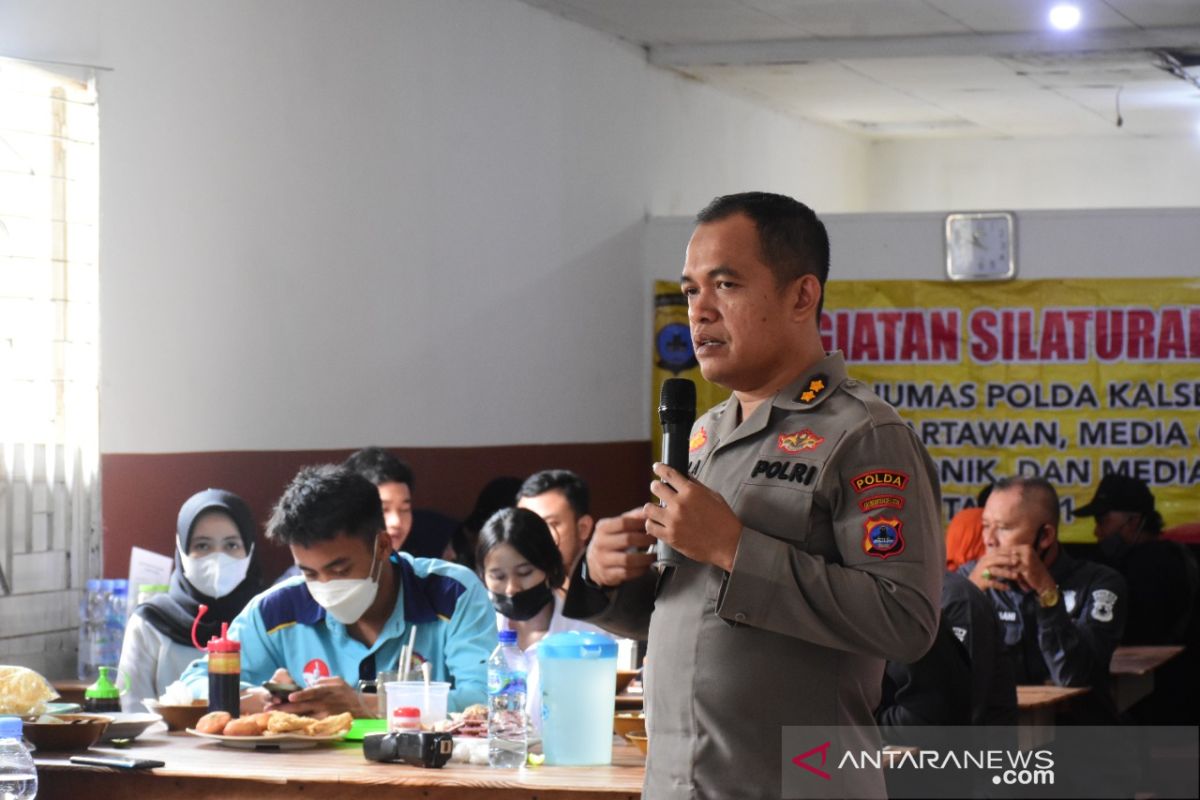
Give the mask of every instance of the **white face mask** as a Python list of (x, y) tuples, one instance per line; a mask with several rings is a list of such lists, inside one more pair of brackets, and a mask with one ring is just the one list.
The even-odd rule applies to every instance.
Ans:
[(314, 600), (320, 605), (335, 619), (344, 625), (349, 625), (358, 621), (375, 600), (378, 589), (378, 577), (370, 577), (374, 571), (378, 550), (377, 545), (373, 551), (373, 558), (367, 579), (338, 579), (322, 582), (306, 580), (307, 587)]
[(245, 557), (236, 558), (224, 553), (216, 553), (195, 557), (179, 552), (184, 576), (200, 593), (212, 598), (220, 598), (226, 596), (245, 579), (253, 550), (252, 545), (250, 551)]

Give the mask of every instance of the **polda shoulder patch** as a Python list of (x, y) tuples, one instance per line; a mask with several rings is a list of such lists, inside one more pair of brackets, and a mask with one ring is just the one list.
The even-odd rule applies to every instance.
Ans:
[(910, 479), (906, 473), (897, 470), (885, 469), (874, 469), (861, 473), (851, 479), (851, 485), (856, 494), (878, 488), (888, 488), (904, 492)]

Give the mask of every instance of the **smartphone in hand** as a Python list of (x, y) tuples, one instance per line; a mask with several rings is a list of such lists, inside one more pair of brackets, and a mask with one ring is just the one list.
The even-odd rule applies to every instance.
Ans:
[(287, 702), (289, 696), (292, 692), (300, 691), (301, 687), (294, 683), (285, 683), (266, 681), (262, 685), (272, 696), (283, 702)]

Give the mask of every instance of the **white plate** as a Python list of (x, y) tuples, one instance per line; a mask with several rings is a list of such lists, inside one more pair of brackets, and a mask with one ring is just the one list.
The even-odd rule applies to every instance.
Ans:
[(231, 736), (203, 733), (188, 727), (187, 733), (216, 742), (221, 745), (240, 749), (287, 750), (310, 748), (322, 743), (338, 741), (344, 739), (345, 733), (341, 733), (313, 736), (286, 733), (255, 736)]
[(106, 713), (113, 720), (102, 737), (101, 741), (110, 741), (114, 739), (134, 739), (145, 731), (149, 727), (163, 719), (158, 714), (146, 713)]

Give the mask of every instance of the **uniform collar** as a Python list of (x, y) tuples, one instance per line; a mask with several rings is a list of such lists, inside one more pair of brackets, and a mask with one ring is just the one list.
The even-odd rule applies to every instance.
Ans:
[(778, 392), (772, 402), (772, 406), (790, 411), (811, 409), (819, 406), (832, 394), (834, 389), (848, 377), (843, 356), (840, 351), (833, 351), (810, 367), (801, 377)]
[(768, 426), (772, 407), (787, 411), (806, 410), (818, 407), (847, 376), (844, 360), (839, 350), (828, 354), (805, 371), (803, 375), (777, 392), (769, 403), (761, 403), (748, 418), (737, 424), (738, 400), (732, 395), (716, 412), (715, 436), (719, 446), (737, 441), (757, 434)]

